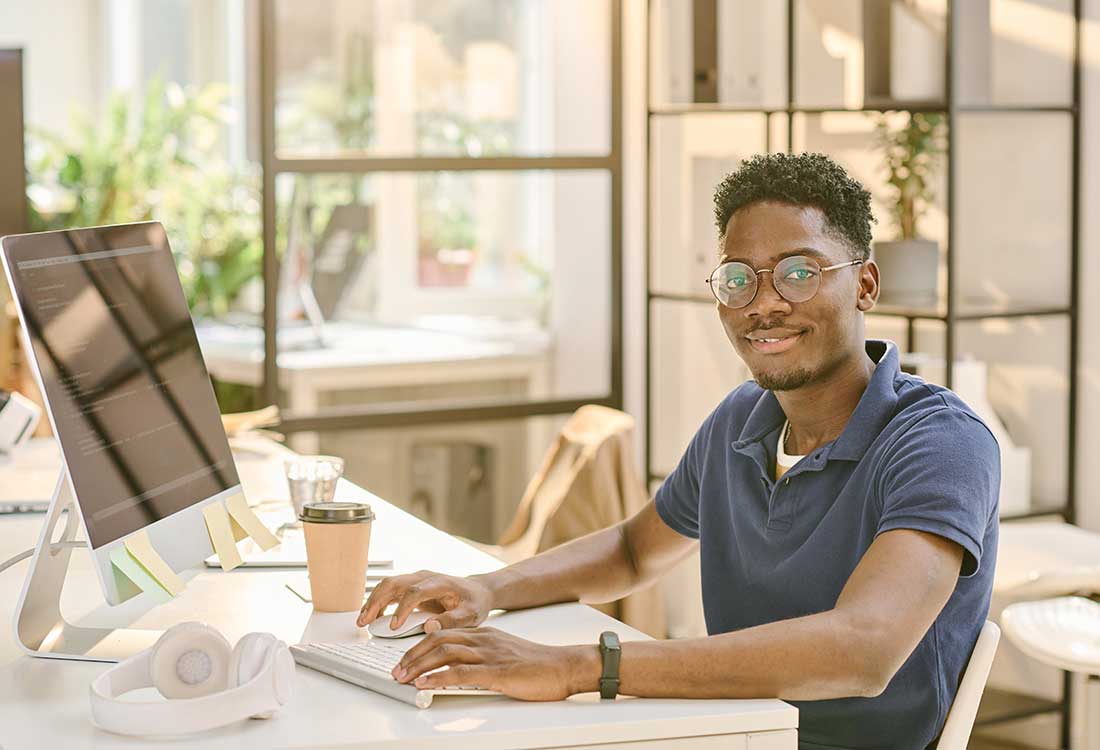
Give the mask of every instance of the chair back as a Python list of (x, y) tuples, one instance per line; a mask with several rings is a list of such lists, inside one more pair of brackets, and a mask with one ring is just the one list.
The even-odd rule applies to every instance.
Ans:
[(994, 622), (986, 621), (977, 640), (950, 709), (937, 745), (937, 750), (966, 750), (967, 746), (1001, 634), (1000, 628)]
[(541, 466), (529, 483), (509, 526), (501, 536), (498, 557), (509, 563), (528, 558), (537, 553), (546, 527), (572, 490), (584, 465), (593, 459), (607, 441), (632, 431), (635, 419), (622, 412), (598, 405), (585, 405), (578, 409), (565, 424), (544, 458)]

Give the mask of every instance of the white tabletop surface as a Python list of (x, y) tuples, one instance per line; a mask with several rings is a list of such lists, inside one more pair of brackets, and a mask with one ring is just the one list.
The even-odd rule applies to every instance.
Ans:
[[(555, 703), (527, 703), (500, 697), (454, 697), (437, 699), (431, 709), (421, 710), (299, 666), (290, 705), (271, 721), (246, 721), (162, 745), (175, 748), (349, 747), (387, 749), (475, 747), (484, 750), (626, 742), (790, 729), (797, 726), (797, 710), (779, 700), (683, 700), (621, 699), (609, 704), (591, 693)], [(356, 640), (367, 636), (354, 625), (355, 613), (318, 614), (284, 587), (285, 581), (301, 573), (287, 570), (253, 569), (229, 572), (201, 569), (185, 572), (186, 591), (174, 600), (152, 610), (142, 596), (114, 608), (104, 608), (88, 554), (76, 550), (61, 604), (69, 620), (87, 624), (163, 628), (184, 620), (203, 620), (219, 628), (232, 643), (251, 630), (267, 630), (289, 643), (317, 640)], [(103, 664), (31, 658), (20, 653), (11, 632), (12, 613), (29, 563), (23, 562), (0, 574), (0, 613), (5, 627), (0, 638), (0, 745), (6, 750), (28, 747), (101, 748), (149, 747), (152, 742), (108, 734), (90, 724), (88, 684), (107, 667)], [(399, 569), (422, 567), (463, 574), (493, 570), (500, 563), (352, 484), (342, 483), (336, 499), (367, 498), (376, 514), (371, 557), (392, 556)], [(500, 615), (489, 624), (547, 644), (595, 643), (600, 631), (613, 627), (625, 641), (648, 637), (584, 605), (568, 604)], [(277, 501), (287, 497), (278, 460), (238, 463), (250, 502)], [(34, 544), (43, 515), (0, 517), (0, 561)], [(134, 697), (149, 699), (148, 691), (138, 691)]]

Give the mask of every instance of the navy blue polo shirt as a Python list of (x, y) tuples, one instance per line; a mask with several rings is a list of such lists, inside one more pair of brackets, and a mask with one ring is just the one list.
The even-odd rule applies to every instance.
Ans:
[(989, 609), (997, 545), (1000, 456), (996, 440), (981, 420), (952, 392), (900, 371), (897, 348), (890, 342), (866, 341), (867, 353), (877, 364), (867, 388), (839, 438), (808, 454), (776, 482), (776, 446), (785, 416), (775, 395), (750, 380), (730, 393), (701, 426), (678, 465), (656, 493), (656, 507), (663, 520), (680, 534), (700, 540), (702, 594), (708, 633), (718, 634), (832, 609), (851, 573), (878, 534), (893, 529), (913, 529), (936, 534), (958, 543), (964, 550), (963, 566), (954, 591), (940, 615), (879, 697), (794, 702), (800, 713), (800, 748), (924, 748), (939, 735), (965, 666)]

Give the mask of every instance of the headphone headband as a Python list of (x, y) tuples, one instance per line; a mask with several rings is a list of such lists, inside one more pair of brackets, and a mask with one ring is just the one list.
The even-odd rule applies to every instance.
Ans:
[(148, 649), (118, 664), (97, 677), (90, 685), (91, 708), (94, 723), (101, 728), (118, 734), (143, 736), (178, 735), (211, 729), (250, 717), (276, 711), (289, 700), (294, 663), (286, 644), (276, 640), (264, 655), (262, 666), (256, 674), (242, 685), (200, 697), (142, 701), (123, 701), (116, 699), (124, 693), (141, 688), (154, 687), (151, 670), (154, 649)]

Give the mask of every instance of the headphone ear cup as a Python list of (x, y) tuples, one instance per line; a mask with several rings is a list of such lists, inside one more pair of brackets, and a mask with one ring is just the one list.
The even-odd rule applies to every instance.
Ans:
[(234, 648), (228, 664), (228, 677), (227, 688), (231, 689), (243, 685), (259, 674), (264, 667), (268, 651), (273, 645), (277, 643), (277, 639), (270, 633), (254, 632), (245, 635), (238, 642)]
[[(281, 644), (271, 633), (254, 632), (247, 634), (240, 639), (234, 648), (229, 661), (227, 687), (231, 689), (246, 684), (262, 672), (269, 658), (276, 658), (273, 653)], [(254, 715), (250, 718), (261, 719), (272, 718), (274, 710)]]
[(228, 670), (232, 649), (225, 637), (215, 629), (203, 623), (187, 622), (172, 627), (161, 636), (153, 647), (150, 660), (150, 677), (155, 688), (166, 698), (196, 698), (226, 689)]

